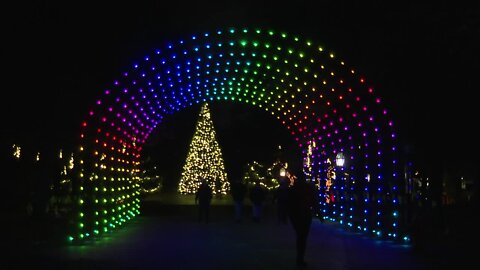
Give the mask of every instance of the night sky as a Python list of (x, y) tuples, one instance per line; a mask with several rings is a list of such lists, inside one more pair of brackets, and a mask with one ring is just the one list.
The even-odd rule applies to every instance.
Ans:
[[(95, 100), (122, 72), (130, 69), (131, 65), (167, 42), (195, 34), (232, 26), (271, 29), (293, 33), (315, 41), (339, 55), (351, 66), (363, 73), (388, 106), (397, 125), (404, 152), (423, 162), (430, 160), (437, 164), (470, 162), (477, 168), (479, 147), (478, 116), (478, 82), (480, 22), (479, 4), (460, 4), (456, 1), (440, 1), (434, 5), (409, 2), (358, 1), (352, 4), (347, 1), (292, 1), (286, 4), (275, 1), (215, 1), (211, 4), (176, 1), (130, 1), (126, 3), (118, 1), (112, 5), (88, 4), (81, 2), (60, 1), (56, 3), (22, 3), (2, 7), (1, 21), (2, 33), (2, 131), (3, 141), (24, 143), (33, 147), (39, 143), (67, 148), (76, 145), (80, 124)], [(242, 163), (249, 159), (268, 159), (275, 144), (291, 145), (291, 139), (281, 126), (259, 110), (228, 103), (214, 105), (212, 112), (228, 163)], [(194, 127), (187, 124), (196, 122), (199, 107), (192, 107), (167, 120), (152, 140), (151, 145), (162, 145), (161, 141), (169, 141), (171, 148), (163, 148), (165, 155), (178, 156), (186, 153), (188, 145), (180, 143), (191, 139)]]

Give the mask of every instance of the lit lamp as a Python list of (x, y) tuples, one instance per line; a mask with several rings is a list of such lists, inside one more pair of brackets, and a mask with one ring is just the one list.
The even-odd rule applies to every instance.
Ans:
[(336, 165), (340, 167), (343, 167), (345, 162), (345, 157), (343, 153), (342, 152), (338, 152), (340, 153), (337, 153), (336, 158)]
[(280, 177), (285, 177), (286, 175), (286, 171), (284, 167), (281, 167), (280, 170)]

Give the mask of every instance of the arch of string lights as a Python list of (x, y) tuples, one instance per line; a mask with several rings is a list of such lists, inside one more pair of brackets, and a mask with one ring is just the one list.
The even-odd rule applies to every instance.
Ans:
[[(322, 209), (326, 219), (343, 224), (348, 228), (377, 236), (395, 239), (407, 238), (399, 225), (399, 180), (394, 127), (380, 98), (364, 77), (331, 52), (312, 42), (287, 33), (254, 29), (235, 29), (231, 28), (192, 36), (165, 45), (136, 63), (108, 88), (97, 101), (82, 124), (79, 166), (80, 171), (74, 191), (77, 197), (76, 223), (68, 238), (72, 241), (86, 239), (111, 231), (140, 214), (139, 172), (142, 146), (166, 116), (198, 103), (227, 100), (261, 108), (275, 117), (288, 129), (302, 151), (307, 178), (318, 183)], [(345, 166), (337, 167), (331, 162), (340, 151), (346, 156)], [(333, 167), (336, 177), (328, 179)], [(333, 199), (327, 193), (335, 194)]]

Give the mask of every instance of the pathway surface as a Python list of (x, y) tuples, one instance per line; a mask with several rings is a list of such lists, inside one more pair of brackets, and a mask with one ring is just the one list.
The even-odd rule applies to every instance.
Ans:
[[(123, 227), (101, 239), (80, 245), (62, 246), (39, 243), (31, 249), (14, 250), (4, 262), (2, 269), (22, 269), (31, 264), (44, 269), (193, 269), (226, 269), (230, 270), (245, 269), (295, 269), (295, 242), (293, 230), (289, 224), (279, 224), (275, 218), (275, 212), (270, 204), (265, 208), (264, 217), (259, 224), (249, 220), (250, 213), (246, 212), (242, 223), (235, 223), (233, 219), (233, 207), (228, 199), (216, 199), (212, 205), (211, 222), (207, 224), (196, 222), (196, 210), (192, 197), (182, 197), (167, 195), (147, 198), (143, 201), (142, 214)], [(387, 270), (442, 269), (457, 268), (468, 263), (454, 256), (450, 257), (437, 252), (429, 254), (414, 252), (410, 246), (372, 239), (359, 234), (346, 232), (335, 224), (322, 223), (315, 219), (312, 225), (307, 250), (306, 259), (309, 269), (342, 270), (370, 270), (383, 269)]]

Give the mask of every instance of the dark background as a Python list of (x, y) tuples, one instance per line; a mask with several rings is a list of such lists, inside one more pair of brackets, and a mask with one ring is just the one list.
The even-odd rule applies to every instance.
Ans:
[[(2, 142), (15, 142), (34, 147), (38, 145), (68, 148), (76, 145), (81, 120), (85, 118), (95, 99), (124, 71), (129, 70), (133, 62), (152, 52), (167, 41), (226, 27), (256, 27), (291, 32), (312, 40), (335, 52), (351, 66), (364, 74), (389, 107), (399, 131), (402, 152), (427, 170), (437, 170), (445, 168), (469, 169), (477, 171), (479, 143), (477, 85), (480, 41), (479, 4), (474, 2), (467, 4), (460, 1), (439, 1), (433, 3), (374, 1), (292, 1), (285, 3), (277, 1), (203, 1), (194, 2), (172, 1), (118, 1), (107, 4), (65, 1), (27, 2), (4, 4), (1, 9), (2, 46), (1, 55), (2, 74), (1, 87)], [(292, 145), (291, 139), (279, 124), (257, 110), (233, 104), (217, 104), (211, 110), (227, 163), (243, 163), (252, 159), (268, 160), (276, 144)], [(164, 157), (176, 157), (183, 163), (199, 109), (194, 107), (169, 118), (152, 140), (169, 141), (170, 148), (163, 148)], [(254, 132), (242, 133), (249, 126)]]

